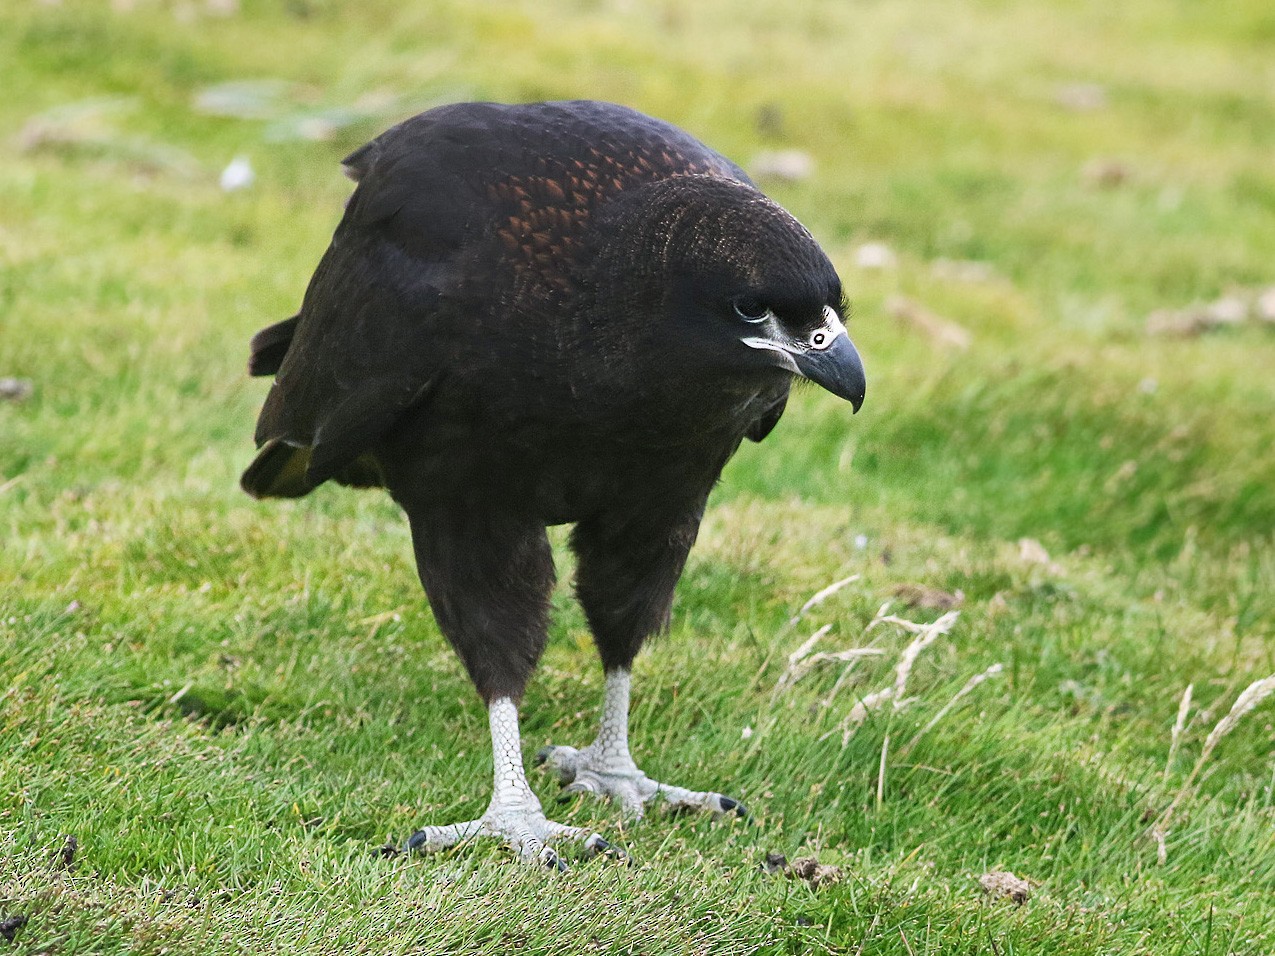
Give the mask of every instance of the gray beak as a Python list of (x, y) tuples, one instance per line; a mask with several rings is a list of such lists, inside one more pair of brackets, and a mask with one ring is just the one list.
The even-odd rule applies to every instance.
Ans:
[(866, 381), (863, 365), (857, 350), (847, 335), (841, 333), (827, 349), (790, 353), (800, 375), (824, 388), (835, 395), (850, 402), (855, 412), (859, 410), (865, 397)]

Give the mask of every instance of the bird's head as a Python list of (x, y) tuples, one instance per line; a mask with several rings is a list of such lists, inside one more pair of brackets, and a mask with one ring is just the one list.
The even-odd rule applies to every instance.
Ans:
[(865, 376), (861, 360), (845, 329), (842, 287), (834, 268), (809, 232), (784, 209), (747, 184), (719, 177), (691, 176), (656, 181), (613, 201), (606, 215), (613, 227), (612, 269), (623, 269), (628, 296), (661, 311), (660, 334), (670, 348), (688, 355), (687, 365), (724, 369), (739, 375), (770, 376), (785, 372), (811, 381), (860, 408), (865, 394)]

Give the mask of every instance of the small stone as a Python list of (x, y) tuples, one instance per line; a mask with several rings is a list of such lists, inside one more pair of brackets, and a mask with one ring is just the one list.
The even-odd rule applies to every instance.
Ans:
[(30, 379), (6, 377), (0, 379), (0, 400), (18, 402), (28, 399), (34, 393), (34, 385)]
[(1231, 325), (1243, 322), (1248, 317), (1248, 305), (1240, 296), (1230, 295), (1217, 300), (1207, 306), (1205, 312), (1208, 317), (1214, 325)]
[[(1247, 298), (1240, 294), (1230, 294), (1205, 305), (1196, 304), (1181, 310), (1160, 309), (1153, 312), (1147, 317), (1146, 328), (1148, 334), (1184, 337), (1194, 337), (1220, 328), (1238, 325), (1247, 320), (1250, 314), (1250, 304)], [(1260, 298), (1251, 308), (1253, 316), (1260, 318), (1261, 303)]]
[(939, 258), (931, 263), (931, 272), (935, 277), (951, 281), (973, 284), (987, 283), (997, 276), (991, 263), (979, 260), (966, 260)]
[(756, 178), (798, 183), (811, 177), (815, 170), (815, 161), (811, 155), (801, 150), (783, 150), (762, 152), (755, 157), (751, 165)]
[(1100, 84), (1081, 82), (1060, 85), (1055, 92), (1055, 102), (1063, 108), (1075, 112), (1091, 112), (1103, 109), (1108, 105), (1106, 90)]
[(1003, 898), (1008, 899), (1021, 906), (1029, 899), (1032, 891), (1030, 883), (1007, 871), (990, 871), (979, 877), (979, 882), (985, 894), (995, 898)]
[(1255, 317), (1262, 322), (1275, 324), (1275, 285), (1261, 292), (1257, 297), (1254, 310)]
[(892, 269), (897, 266), (897, 257), (891, 248), (883, 242), (874, 241), (862, 244), (855, 250), (855, 264), (858, 268), (868, 270), (879, 270)]
[(1038, 540), (1026, 537), (1018, 539), (1019, 559), (1027, 564), (1038, 565), (1044, 567), (1052, 574), (1057, 574), (1062, 571), (1052, 560), (1044, 547)]
[(1206, 330), (1209, 325), (1200, 311), (1179, 311), (1168, 309), (1158, 309), (1148, 315), (1145, 327), (1148, 335), (1159, 336), (1194, 337)]
[(1028, 538), (1022, 538), (1018, 541), (1020, 558), (1027, 563), (1047, 564), (1050, 559), (1047, 552), (1038, 540)]
[(237, 155), (223, 170), (220, 177), (220, 187), (223, 191), (228, 192), (249, 188), (255, 180), (255, 173), (251, 164), (247, 157)]
[(307, 116), (299, 119), (295, 125), (296, 134), (301, 139), (314, 142), (324, 142), (334, 140), (339, 130), (339, 124), (333, 121), (330, 117), (320, 116)]
[(1127, 182), (1132, 176), (1132, 169), (1128, 164), (1116, 159), (1106, 158), (1096, 158), (1087, 162), (1082, 168), (1081, 175), (1085, 183), (1090, 186), (1102, 188), (1114, 188)]

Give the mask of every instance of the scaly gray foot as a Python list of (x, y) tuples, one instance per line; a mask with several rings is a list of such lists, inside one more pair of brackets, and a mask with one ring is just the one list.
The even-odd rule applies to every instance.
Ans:
[(503, 840), (525, 862), (542, 864), (552, 869), (567, 870), (566, 865), (551, 844), (572, 841), (579, 842), (589, 856), (601, 854), (617, 857), (624, 856), (599, 835), (584, 828), (568, 826), (547, 819), (536, 798), (528, 800), (493, 802), (481, 818), (457, 824), (424, 827), (409, 838), (406, 850), (428, 852), (444, 849), (474, 838), (489, 837)]
[(607, 796), (635, 818), (644, 816), (645, 805), (659, 797), (670, 810), (707, 810), (717, 814), (732, 814), (747, 818), (747, 810), (740, 801), (716, 792), (700, 791), (664, 784), (651, 779), (637, 767), (626, 748), (606, 747), (601, 740), (583, 749), (566, 746), (546, 746), (536, 754), (536, 763), (553, 772), (564, 785), (563, 794), (590, 793)]
[(498, 698), (489, 704), (489, 718), (493, 744), (494, 768), (493, 797), (485, 813), (477, 819), (457, 824), (425, 827), (412, 835), (407, 842), (406, 850), (435, 851), (475, 838), (491, 837), (503, 840), (526, 863), (540, 863), (557, 870), (568, 869), (550, 844), (565, 841), (578, 841), (589, 855), (605, 854), (617, 858), (625, 856), (598, 835), (584, 828), (566, 826), (547, 819), (538, 800), (526, 782), (521, 754), (516, 705), (510, 698)]

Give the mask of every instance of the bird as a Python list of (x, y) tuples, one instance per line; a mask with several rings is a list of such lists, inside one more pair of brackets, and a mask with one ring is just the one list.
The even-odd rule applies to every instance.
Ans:
[(555, 567), (546, 528), (568, 524), (576, 565), (574, 588), (600, 657), (604, 686), (598, 735), (587, 747), (547, 746), (535, 758), (570, 791), (608, 797), (635, 818), (656, 800), (677, 808), (746, 815), (738, 799), (652, 780), (629, 751), (628, 716), (633, 660), (645, 641), (668, 628), (674, 591), (722, 468), (746, 439), (760, 443), (779, 422), (794, 382), (807, 379), (859, 408), (866, 392), (863, 363), (845, 328), (846, 303), (838, 273), (809, 231), (756, 187), (742, 168), (677, 127), (621, 105), (578, 100), (521, 104), (459, 103), (433, 108), (390, 128), (342, 161), (355, 187), (294, 316), (261, 330), (250, 343), (249, 373), (273, 378), (256, 426), (257, 454), (242, 476), (241, 487), (256, 498), (297, 498), (327, 482), (386, 490), (407, 516), (420, 581), (440, 631), (457, 653), (487, 711), (493, 754), (493, 794), (485, 813), (471, 821), (423, 826), (406, 841), (410, 851), (437, 851), (480, 836), (501, 839), (521, 861), (566, 869), (559, 847), (574, 845), (580, 855), (624, 854), (598, 833), (549, 820), (527, 780), (518, 723), (524, 691), (546, 644)]

